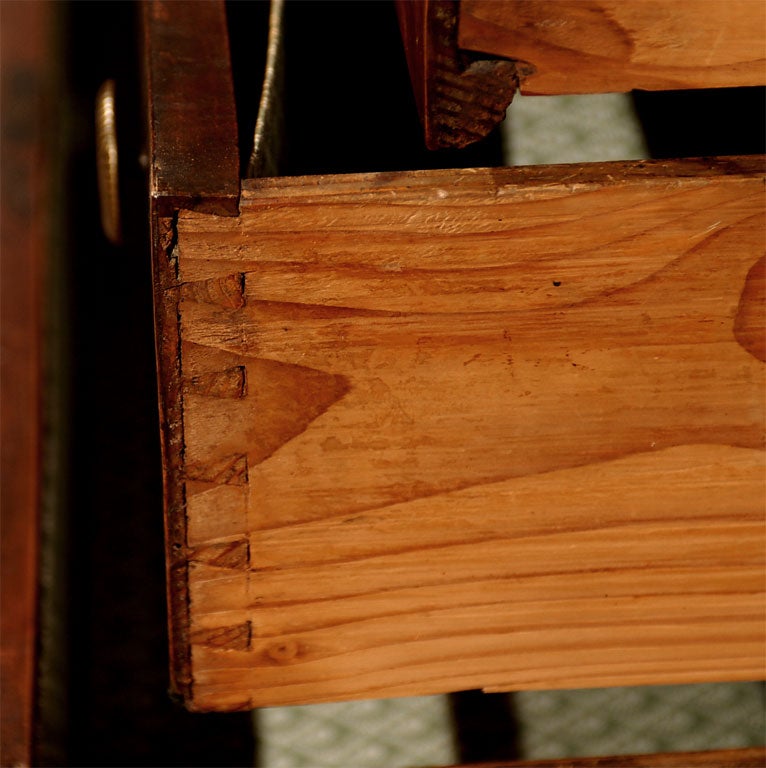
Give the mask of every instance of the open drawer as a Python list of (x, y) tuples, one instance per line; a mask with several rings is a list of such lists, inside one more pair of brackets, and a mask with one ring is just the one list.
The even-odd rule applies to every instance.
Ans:
[(762, 157), (239, 180), (234, 109), (221, 4), (149, 2), (145, 6), (157, 340), (163, 429), (173, 686), (192, 710), (211, 710), (443, 692), (759, 679), (763, 676), (766, 617), (764, 598), (764, 170)]

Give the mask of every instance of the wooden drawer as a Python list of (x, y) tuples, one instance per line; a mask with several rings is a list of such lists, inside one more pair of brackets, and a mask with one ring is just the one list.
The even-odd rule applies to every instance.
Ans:
[[(224, 32), (220, 5), (204, 3), (168, 22), (175, 3), (146, 4), (157, 331), (163, 430), (174, 687), (193, 710), (213, 710), (486, 688), (491, 690), (754, 679), (764, 674), (764, 351), (763, 159), (746, 157), (680, 161), (346, 175), (239, 181), (235, 125), (225, 50), (215, 48), (213, 31)], [(168, 58), (166, 46), (183, 42), (199, 26), (207, 29), (205, 56)], [(190, 129), (190, 103), (213, 119)]]

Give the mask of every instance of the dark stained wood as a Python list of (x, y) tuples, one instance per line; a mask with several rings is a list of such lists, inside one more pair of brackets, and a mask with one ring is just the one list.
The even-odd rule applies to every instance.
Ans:
[(160, 206), (154, 201), (151, 215), (152, 265), (154, 280), (155, 335), (160, 401), (160, 434), (163, 465), (163, 489), (164, 493), (168, 618), (171, 690), (176, 696), (185, 697), (189, 695), (191, 679), (188, 630), (189, 626), (188, 567), (185, 554), (186, 538), (185, 491), (182, 480), (182, 447), (183, 435), (182, 391), (180, 360), (180, 329), (178, 323), (178, 306), (180, 291), (177, 285), (177, 259), (174, 253), (175, 237), (175, 222), (173, 217), (160, 216), (156, 208)]
[(669, 753), (596, 757), (570, 758), (543, 760), (482, 763), (463, 766), (457, 766), (453, 768), (762, 768), (766, 763), (766, 749), (760, 747), (752, 748), (695, 752)]
[(457, 39), (458, 2), (454, 0), (424, 0), (420, 2), (397, 0), (396, 4), (400, 27), (415, 97), (424, 127), (425, 143), (429, 149), (459, 148), (484, 138), (502, 120), (517, 88), (519, 79), (527, 71), (524, 66), (504, 59), (464, 53), (458, 50)]
[(186, 542), (184, 489), (180, 481), (179, 446), (182, 434), (179, 334), (177, 323), (178, 289), (176, 285), (175, 220), (179, 208), (226, 215), (237, 214), (240, 184), (236, 117), (224, 3), (220, 0), (206, 2), (151, 0), (143, 5), (142, 16), (150, 172), (150, 212), (155, 299), (155, 318), (158, 377), (161, 400), (160, 427), (163, 458), (171, 663), (171, 688), (180, 696), (186, 695), (190, 681), (187, 628), (188, 624), (187, 561), (182, 555)]
[(0, 600), (0, 765), (28, 765), (31, 761), (35, 683), (40, 487), (41, 481), (41, 441), (43, 283), (49, 233), (49, 156), (47, 144), (51, 54), (50, 39), (54, 6), (48, 3), (0, 2), (0, 102), (0, 147), (2, 242), (0, 249), (0, 299), (2, 351), (0, 355), (1, 426), (0, 447)]
[(224, 3), (220, 0), (190, 1), (151, 0), (143, 5), (143, 36), (145, 55), (150, 162), (150, 192), (158, 212), (166, 215), (180, 207), (225, 215), (236, 213), (239, 194), (239, 162), (237, 144), (237, 128)]

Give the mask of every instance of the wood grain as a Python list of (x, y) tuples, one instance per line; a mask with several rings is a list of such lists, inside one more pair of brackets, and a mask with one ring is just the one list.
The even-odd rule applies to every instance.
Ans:
[(534, 69), (521, 84), (522, 93), (547, 94), (626, 92), (633, 89), (664, 90), (691, 88), (731, 87), (766, 84), (766, 6), (759, 0), (728, 0), (719, 3), (708, 0), (551, 0), (530, 3), (524, 0), (461, 0), (458, 41), (461, 48), (529, 63)]
[(764, 334), (763, 306), (752, 277), (763, 254), (763, 158), (727, 158), (722, 160), (270, 179), (245, 183), (238, 219), (181, 211), (176, 234), (177, 283), (166, 285), (168, 324), (179, 323), (179, 399), (166, 405), (182, 423), (182, 442), (170, 445), (183, 491), (171, 529), (186, 536), (171, 546), (188, 595), (188, 613), (176, 614), (176, 633), (189, 640), (191, 665), (182, 689), (191, 708), (205, 710), (443, 692), (478, 687), (493, 690), (756, 679), (764, 673), (764, 365), (750, 343)]
[(196, 2), (192, 0), (150, 0), (141, 4), (146, 110), (148, 120), (150, 191), (153, 206), (165, 217), (180, 207), (222, 214), (236, 214), (239, 194), (239, 164), (237, 126), (225, 9), (223, 0)]
[(400, 28), (415, 98), (423, 125), (425, 144), (431, 150), (463, 147), (486, 137), (505, 117), (506, 111), (518, 87), (519, 78), (528, 73), (525, 64), (459, 51), (457, 39), (459, 7), (458, 0), (396, 0), (396, 6)]
[(606, 756), (508, 762), (472, 764), (470, 768), (761, 768), (766, 762), (766, 749), (759, 747), (751, 748), (697, 752), (662, 753), (656, 754)]
[[(205, 2), (150, 0), (140, 6), (150, 178), (149, 183), (158, 381), (161, 400), (160, 427), (162, 448), (170, 644), (171, 648), (171, 686), (179, 692), (186, 690), (190, 680), (188, 590), (188, 565), (184, 549), (186, 538), (186, 487), (182, 474), (183, 419), (182, 414), (183, 389), (210, 394), (228, 391), (234, 384), (223, 374), (181, 382), (177, 312), (179, 292), (175, 221), (179, 207), (230, 216), (237, 214), (240, 187), (236, 116), (224, 2), (220, 0)], [(197, 293), (227, 306), (227, 291), (237, 293), (225, 280), (196, 287)]]
[(0, 476), (0, 607), (0, 765), (30, 765), (33, 759), (34, 713), (36, 703), (37, 613), (43, 430), (43, 359), (44, 287), (51, 247), (51, 190), (53, 180), (50, 126), (54, 124), (53, 69), (56, 61), (53, 50), (56, 10), (53, 3), (0, 2), (0, 137), (2, 243), (0, 247), (0, 321), (2, 348), (0, 355)]

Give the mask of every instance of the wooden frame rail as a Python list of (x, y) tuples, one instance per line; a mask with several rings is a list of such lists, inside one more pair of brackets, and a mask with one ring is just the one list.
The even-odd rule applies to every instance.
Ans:
[(471, 768), (762, 768), (766, 760), (766, 748), (747, 748), (746, 749), (716, 750), (701, 752), (668, 753), (637, 755), (628, 755), (545, 760), (520, 761), (493, 763), (472, 764)]

